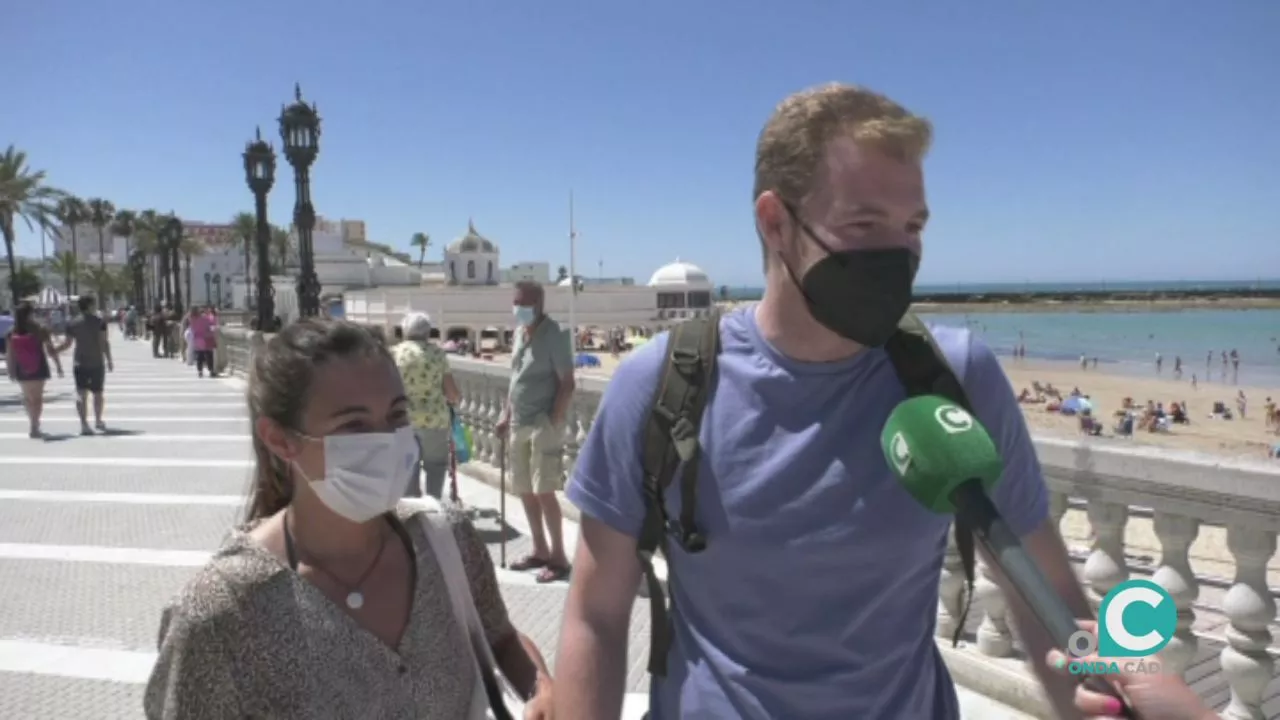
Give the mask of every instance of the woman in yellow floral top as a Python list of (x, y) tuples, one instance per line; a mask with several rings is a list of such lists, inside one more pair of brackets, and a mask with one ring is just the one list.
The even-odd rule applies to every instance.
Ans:
[[(446, 355), (442, 349), (430, 343), (431, 320), (426, 313), (412, 313), (404, 317), (401, 325), (404, 341), (392, 346), (391, 354), (400, 372), (409, 402), (411, 424), (414, 428), (421, 448), (425, 493), (438, 499), (442, 497), (443, 487), (449, 464), (449, 441), (451, 429), (450, 405), (456, 405), (461, 396), (451, 374)], [(421, 496), (424, 490), (415, 483), (407, 489), (407, 496)]]

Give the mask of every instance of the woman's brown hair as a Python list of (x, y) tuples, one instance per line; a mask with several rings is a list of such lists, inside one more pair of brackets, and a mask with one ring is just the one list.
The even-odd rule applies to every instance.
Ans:
[(320, 319), (303, 319), (289, 325), (270, 339), (254, 356), (248, 383), (248, 400), (255, 458), (255, 468), (246, 520), (251, 521), (271, 516), (281, 510), (291, 501), (294, 487), (292, 473), (288, 466), (273, 455), (256, 433), (257, 419), (267, 417), (283, 428), (299, 430), (316, 369), (331, 360), (371, 354), (390, 356), (375, 336), (362, 326), (348, 321)]

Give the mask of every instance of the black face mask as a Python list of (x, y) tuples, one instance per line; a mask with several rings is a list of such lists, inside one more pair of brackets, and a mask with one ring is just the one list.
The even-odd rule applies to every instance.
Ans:
[(795, 213), (791, 212), (793, 218), (809, 238), (825, 251), (825, 256), (798, 278), (784, 259), (783, 265), (805, 299), (811, 315), (822, 325), (840, 336), (867, 347), (881, 347), (892, 335), (911, 306), (913, 281), (919, 264), (918, 256), (906, 248), (834, 251), (815, 234)]

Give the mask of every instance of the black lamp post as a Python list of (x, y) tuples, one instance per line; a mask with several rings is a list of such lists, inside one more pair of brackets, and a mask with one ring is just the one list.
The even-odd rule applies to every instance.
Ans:
[(315, 106), (303, 102), (299, 84), (295, 86), (295, 103), (283, 108), (279, 121), (285, 156), (295, 172), (296, 201), (294, 211), (294, 222), (299, 238), (300, 271), (297, 283), (298, 308), (302, 317), (316, 317), (319, 313), (320, 284), (315, 269), (312, 236), (316, 217), (310, 194), (309, 169), (318, 154), (318, 139), (320, 135), (320, 120)]
[(247, 185), (254, 194), (255, 201), (257, 266), (256, 281), (256, 306), (257, 329), (264, 331), (272, 330), (274, 316), (274, 292), (270, 272), (270, 229), (267, 216), (267, 196), (273, 186), (276, 158), (272, 147), (262, 139), (260, 129), (256, 131), (255, 140), (247, 145), (243, 155), (243, 160)]
[(223, 307), (222, 278), (221, 273), (215, 273), (213, 277), (213, 282), (215, 294), (210, 300), (209, 304), (215, 308), (221, 309)]
[(181, 274), (180, 247), (184, 230), (182, 222), (172, 212), (164, 222), (165, 245), (169, 256), (169, 267), (172, 273), (172, 304), (175, 312), (180, 315), (183, 311), (183, 300), (181, 280)]
[(205, 289), (206, 291), (205, 295), (206, 303), (211, 305), (214, 304), (212, 293), (212, 273), (206, 271), (204, 274)]

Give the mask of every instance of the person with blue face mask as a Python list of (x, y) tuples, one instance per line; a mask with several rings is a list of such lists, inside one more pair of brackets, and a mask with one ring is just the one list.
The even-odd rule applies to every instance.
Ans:
[(574, 388), (573, 361), (568, 333), (544, 313), (544, 288), (535, 282), (517, 283), (513, 305), (513, 317), (516, 329), (508, 398), (496, 428), (500, 436), (509, 434), (508, 447), (511, 462), (513, 491), (521, 498), (532, 532), (533, 552), (510, 566), (514, 570), (538, 570), (537, 581), (544, 583), (564, 579), (570, 571), (564, 548), (560, 507), (556, 492), (562, 489), (564, 469), (563, 456), (566, 419)]

